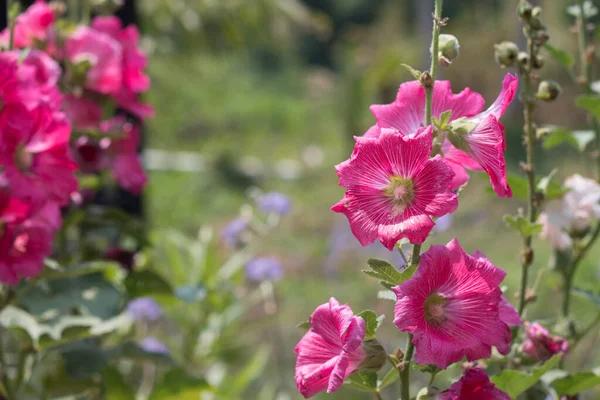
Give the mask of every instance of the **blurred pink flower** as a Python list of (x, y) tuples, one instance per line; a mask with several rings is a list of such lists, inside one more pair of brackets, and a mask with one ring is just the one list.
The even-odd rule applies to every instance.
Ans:
[(413, 137), (404, 136), (391, 129), (384, 129), (378, 138), (357, 137), (354, 151), (350, 159), (336, 166), (340, 186), (347, 188), (344, 198), (331, 208), (334, 212), (343, 213), (349, 220), (353, 233), (362, 245), (366, 246), (378, 238), (385, 247), (391, 251), (400, 238), (407, 238), (413, 243), (422, 243), (435, 224), (430, 217), (440, 217), (455, 210), (458, 205), (457, 196), (447, 187), (454, 174), (446, 162), (440, 156), (429, 158), (432, 148), (432, 127), (423, 128)]
[(68, 146), (71, 128), (64, 114), (52, 110), (45, 105), (41, 105), (27, 114), (27, 119), (35, 124), (28, 129), (19, 130), (13, 129), (4, 131), (0, 141), (0, 164), (4, 169), (5, 175), (10, 184), (13, 196), (37, 206), (47, 201), (54, 201), (63, 205), (69, 202), (70, 194), (77, 189), (78, 184), (73, 172), (76, 166), (70, 157)]
[(459, 381), (452, 384), (450, 388), (436, 397), (436, 400), (510, 400), (510, 396), (495, 387), (484, 370), (477, 368), (471, 368), (466, 371)]
[(306, 399), (322, 391), (329, 393), (337, 391), (341, 386), (345, 378), (354, 372), (366, 357), (366, 352), (362, 349), (361, 344), (365, 336), (365, 323), (363, 319), (354, 315), (350, 307), (346, 305), (340, 305), (338, 301), (332, 297), (329, 302), (318, 307), (312, 315), (310, 320), (311, 328), (300, 341), (295, 348), (297, 357), (295, 378), (298, 390)]
[(74, 130), (97, 129), (102, 119), (103, 110), (100, 104), (84, 96), (76, 96), (68, 93), (63, 100), (63, 109), (68, 118), (71, 122)]
[(79, 26), (67, 39), (65, 45), (65, 56), (72, 65), (71, 70), (71, 79), (89, 89), (104, 94), (116, 95), (122, 88), (123, 80), (122, 59), (123, 61), (122, 49), (119, 43), (108, 35), (85, 26)]
[(100, 127), (102, 132), (115, 134), (120, 137), (113, 139), (108, 150), (112, 169), (113, 175), (120, 187), (134, 194), (140, 193), (144, 188), (147, 182), (147, 178), (137, 151), (140, 139), (140, 127), (126, 121), (121, 117), (116, 117), (108, 121), (103, 122)]
[(503, 81), (503, 89), (493, 104), (485, 111), (471, 118), (462, 118), (451, 123), (451, 130), (448, 134), (448, 138), (454, 147), (462, 151), (446, 155), (450, 159), (452, 159), (459, 164), (463, 164), (468, 167), (463, 158), (467, 155), (479, 164), (488, 174), (494, 191), (501, 197), (512, 197), (512, 192), (507, 182), (506, 173), (506, 164), (504, 153), (506, 146), (504, 127), (499, 121), (508, 106), (512, 101), (517, 91), (518, 78), (508, 73)]
[[(14, 47), (18, 48), (39, 46), (41, 44), (45, 44), (50, 38), (52, 29), (55, 19), (54, 13), (49, 5), (43, 0), (38, 0), (16, 18), (14, 32)], [(0, 35), (0, 40), (4, 45), (8, 44), (10, 35), (10, 31), (7, 27)]]
[(411, 279), (393, 288), (397, 296), (394, 324), (402, 331), (413, 334), (413, 343), (416, 349), (415, 358), (419, 364), (433, 364), (442, 369), (466, 356), (469, 361), (491, 357), (491, 346), (496, 346), (501, 354), (507, 354), (510, 350), (511, 333), (508, 326), (520, 322), (517, 313), (503, 298), (499, 285), (505, 277), (505, 272), (495, 266), (479, 252), (471, 256), (465, 253), (455, 238), (445, 246), (434, 245), (422, 256), (419, 269)]
[(545, 361), (549, 359), (554, 355), (559, 353), (563, 353), (563, 357), (567, 353), (569, 348), (568, 341), (559, 336), (553, 336), (542, 326), (536, 322), (533, 323), (525, 322), (525, 334), (526, 338), (522, 345), (521, 349), (523, 353), (527, 354), (537, 360), (541, 361)]

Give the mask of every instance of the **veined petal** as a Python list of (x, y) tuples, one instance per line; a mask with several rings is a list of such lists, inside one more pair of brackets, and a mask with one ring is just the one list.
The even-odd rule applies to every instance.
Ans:
[(432, 117), (439, 118), (442, 113), (448, 111), (452, 112), (450, 121), (464, 117), (473, 117), (482, 111), (485, 104), (485, 100), (479, 93), (473, 92), (467, 88), (457, 94), (453, 94), (450, 81), (435, 81), (432, 106)]
[(400, 131), (405, 135), (413, 135), (423, 125), (425, 108), (425, 92), (419, 81), (410, 81), (400, 85), (395, 101), (393, 103), (384, 105), (372, 105), (370, 109), (376, 120), (378, 125), (382, 128), (393, 128)]

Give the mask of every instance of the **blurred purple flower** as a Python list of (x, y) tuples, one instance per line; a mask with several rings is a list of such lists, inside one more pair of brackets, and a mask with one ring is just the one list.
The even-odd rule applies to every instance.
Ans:
[(452, 224), (453, 219), (452, 214), (449, 213), (439, 218), (435, 221), (435, 225), (432, 230), (432, 233), (441, 233), (445, 232), (449, 230)]
[(143, 339), (139, 344), (140, 347), (147, 352), (151, 353), (167, 355), (169, 354), (169, 350), (166, 345), (154, 337), (150, 336)]
[(232, 220), (229, 224), (227, 224), (224, 228), (221, 233), (222, 238), (226, 245), (233, 248), (239, 247), (242, 242), (242, 238), (243, 234), (248, 228), (248, 222), (240, 218)]
[(247, 263), (245, 270), (248, 279), (255, 281), (268, 281), (279, 280), (283, 275), (283, 266), (276, 257), (258, 257)]
[(292, 209), (292, 205), (291, 201), (288, 196), (278, 192), (271, 192), (263, 195), (258, 198), (257, 201), (258, 208), (265, 213), (273, 213), (282, 216), (286, 215), (290, 213)]
[(127, 313), (133, 318), (137, 321), (155, 321), (159, 319), (162, 315), (162, 310), (159, 304), (153, 299), (149, 297), (141, 297), (133, 300), (129, 302), (126, 308)]

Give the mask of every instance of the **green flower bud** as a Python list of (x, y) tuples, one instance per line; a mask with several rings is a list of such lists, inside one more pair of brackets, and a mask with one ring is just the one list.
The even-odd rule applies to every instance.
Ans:
[(546, 101), (552, 101), (556, 99), (559, 95), (561, 91), (561, 87), (557, 82), (550, 80), (545, 80), (540, 83), (536, 95), (538, 99)]
[(531, 16), (534, 18), (539, 18), (541, 14), (542, 10), (541, 7), (537, 6), (533, 8), (531, 12)]
[(525, 0), (526, 1), (521, 1), (518, 6), (517, 11), (519, 16), (523, 21), (528, 22), (530, 21), (533, 13), (533, 7), (529, 2)]
[(517, 58), (519, 52), (519, 48), (514, 42), (505, 41), (498, 44), (494, 45), (495, 51), (495, 58), (498, 63), (503, 67), (509, 67), (513, 65)]
[(524, 67), (528, 65), (529, 61), (529, 55), (525, 52), (519, 52), (517, 58), (518, 64)]
[(540, 69), (544, 66), (545, 62), (545, 58), (542, 56), (538, 54), (533, 58), (533, 62), (532, 67), (535, 69)]
[(440, 34), (439, 37), (439, 56), (440, 60), (443, 57), (450, 61), (450, 62), (457, 58), (460, 50), (460, 46), (458, 40), (455, 36), (447, 34)]

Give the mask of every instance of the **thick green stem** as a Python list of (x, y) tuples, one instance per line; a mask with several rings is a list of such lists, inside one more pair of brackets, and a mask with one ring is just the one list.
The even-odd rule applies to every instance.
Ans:
[(431, 64), (429, 73), (431, 77), (431, 85), (425, 87), (426, 93), (426, 98), (425, 119), (426, 125), (432, 125), (432, 109), (433, 89), (435, 84), (435, 80), (437, 72), (438, 63), (439, 41), (441, 22), (442, 0), (435, 0), (435, 5), (433, 26), (432, 33), (431, 58)]
[(80, 20), (83, 25), (87, 25), (89, 24), (91, 15), (90, 0), (80, 0), (81, 2), (81, 9)]
[(403, 361), (403, 368), (400, 373), (401, 387), (401, 400), (410, 400), (410, 370), (411, 366), (410, 364), (413, 356), (414, 350), (414, 346), (412, 342), (413, 336), (409, 334), (404, 356)]
[(2, 383), (4, 387), (7, 400), (11, 400), (16, 399), (10, 378), (8, 377), (7, 370), (7, 364), (5, 358), (4, 349), (4, 345), (1, 335), (0, 337), (0, 363), (2, 378)]

